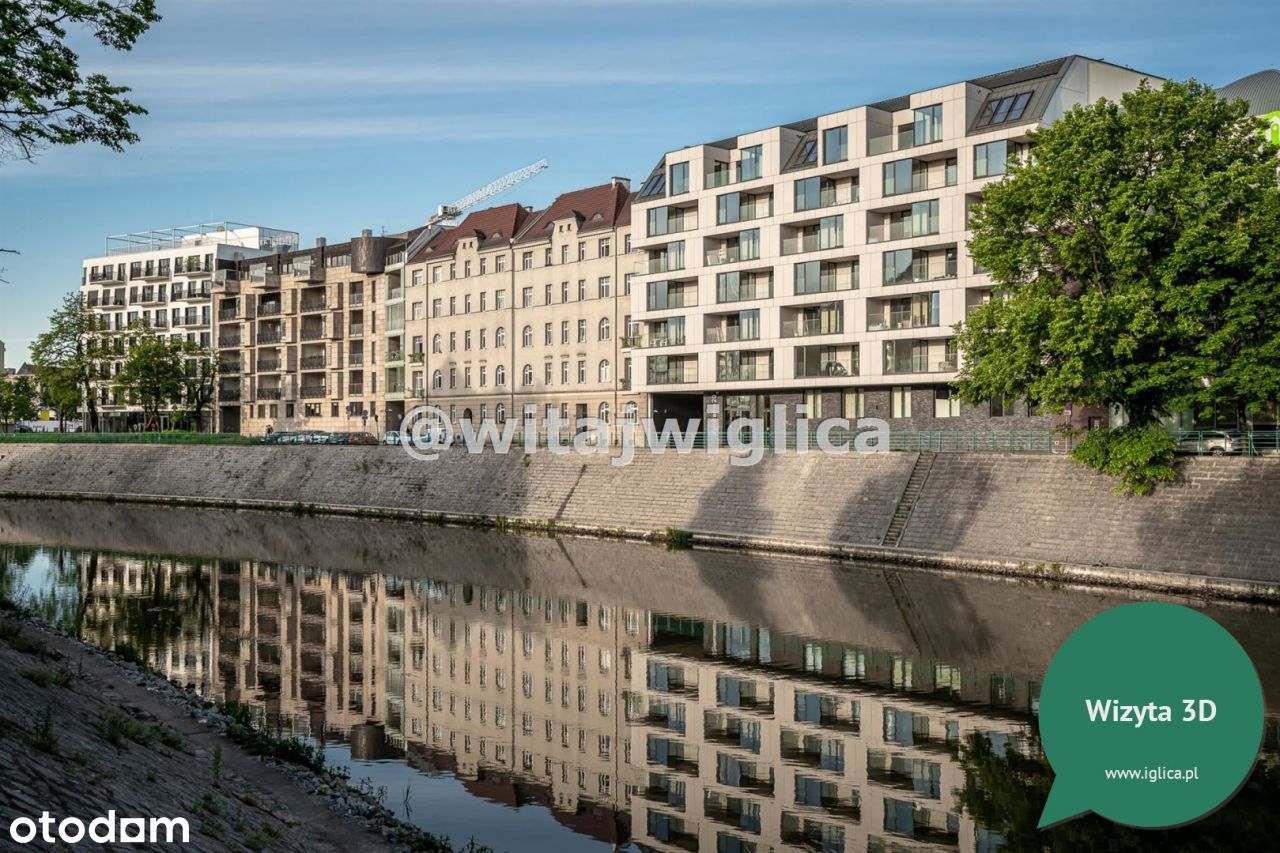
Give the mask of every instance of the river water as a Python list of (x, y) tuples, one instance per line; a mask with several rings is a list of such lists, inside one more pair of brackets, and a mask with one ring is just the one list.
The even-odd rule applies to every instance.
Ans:
[(1263, 683), (1269, 713), (1262, 763), (1242, 792), (1220, 812), (1188, 828), (1138, 833), (1090, 816), (1043, 834), (1034, 828), (1052, 776), (1035, 736), (1039, 686), (1054, 651), (1084, 620), (1141, 595), (894, 568), (577, 539), (559, 539), (353, 520), (152, 507), (4, 501), (0, 503), (0, 591), (105, 648), (130, 645), (161, 672), (212, 699), (245, 703), (267, 724), (323, 745), (328, 760), (382, 796), (390, 809), (432, 832), (506, 851), (815, 851), (1248, 850), (1269, 848), (1280, 828), (1280, 788), (1274, 768), (1280, 707), (1280, 615), (1273, 609), (1181, 600), (1221, 621), (1252, 655)]

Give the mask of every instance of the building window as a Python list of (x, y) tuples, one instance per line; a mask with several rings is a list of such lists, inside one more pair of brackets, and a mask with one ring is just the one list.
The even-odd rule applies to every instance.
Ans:
[(848, 126), (841, 126), (827, 129), (823, 133), (823, 163), (828, 164), (847, 161), (847, 148)]
[(552, 302), (552, 285), (549, 283), (544, 286), (544, 305), (550, 305)]
[(433, 336), (432, 343), (432, 353), (442, 353), (442, 336), (438, 333)]
[(1008, 140), (998, 140), (991, 142), (974, 146), (974, 177), (981, 177), (996, 176), (1005, 174), (1008, 157)]
[(598, 381), (601, 383), (607, 383), (611, 381), (611, 371), (610, 362), (607, 360), (601, 360), (598, 366)]
[(609, 318), (602, 318), (599, 323), (598, 335), (600, 341), (609, 341), (611, 332), (610, 323)]
[(499, 364), (495, 369), (495, 385), (500, 386), (505, 386), (506, 375), (505, 372), (505, 366)]
[(495, 257), (495, 271), (501, 272), (505, 270), (505, 255), (499, 255)]
[[(504, 424), (506, 421), (506, 411), (505, 404), (501, 403), (498, 403), (495, 408), (495, 419), (498, 424)], [(501, 374), (502, 369), (500, 366), (495, 373), (495, 377), (496, 384), (503, 384), (496, 379)], [(531, 728), (531, 722), (529, 727)]]
[(548, 266), (552, 265), (553, 261), (552, 248), (548, 246), (544, 251), (544, 265)]
[(584, 384), (586, 381), (586, 366), (587, 362), (584, 360), (579, 360), (577, 363), (577, 380), (578, 384)]
[(432, 318), (438, 318), (441, 316), (442, 304), (441, 299), (436, 298), (432, 302)]
[(533, 305), (533, 287), (524, 287), (522, 291), (522, 307), (529, 308)]
[(611, 295), (611, 277), (605, 276), (598, 279), (598, 296), (602, 299), (609, 298)]
[(500, 326), (495, 330), (494, 342), (495, 348), (505, 348), (505, 327)]
[(569, 285), (567, 281), (561, 283), (561, 296), (560, 298), (562, 303), (567, 303), (569, 300)]
[(549, 322), (544, 324), (544, 345), (549, 346), (553, 344), (553, 324)]
[(532, 347), (532, 327), (527, 325), (523, 328), (522, 335), (522, 347)]
[(586, 241), (578, 241), (577, 248), (577, 255), (578, 261), (582, 261), (586, 260)]
[(500, 310), (505, 309), (505, 290), (500, 289), (500, 290), (495, 291), (495, 309)]
[(578, 301), (585, 301), (587, 297), (586, 290), (586, 279), (580, 279), (577, 283), (577, 297)]
[(941, 418), (959, 417), (960, 413), (960, 399), (949, 386), (940, 386), (935, 389), (935, 408), (934, 417)]
[(669, 183), (671, 196), (677, 195), (689, 192), (689, 164), (687, 162), (673, 164), (669, 167), (670, 177)]
[(533, 369), (531, 365), (527, 364), (522, 367), (522, 386), (531, 386), (533, 383)]
[(1017, 121), (1021, 119), (1029, 102), (1031, 95), (1030, 91), (1011, 95), (991, 98), (985, 106), (974, 126), (979, 127), (984, 127)]
[(923, 145), (935, 142), (941, 141), (943, 137), (942, 116), (942, 105), (939, 104), (921, 108), (917, 108), (914, 112), (914, 129), (913, 136), (915, 145)]
[(585, 343), (587, 340), (587, 322), (584, 318), (577, 321), (577, 343)]
[(865, 393), (863, 389), (844, 389), (842, 393), (842, 416), (847, 419), (852, 420), (863, 418), (865, 413)]
[(598, 257), (609, 257), (611, 254), (611, 239), (607, 237), (598, 239)]
[[(561, 384), (569, 385), (569, 361), (563, 360), (560, 366), (560, 378)], [(551, 366), (549, 362), (547, 366)]]
[(805, 392), (805, 397), (806, 417), (812, 420), (819, 420), (823, 418), (822, 403), (822, 392), (819, 390), (809, 390)]
[(890, 416), (893, 418), (908, 418), (912, 417), (911, 403), (911, 388), (906, 386), (895, 386), (890, 389), (891, 397), (891, 411)]
[(762, 146), (757, 145), (742, 149), (738, 165), (738, 181), (747, 181), (762, 177)]
[(522, 253), (522, 269), (528, 270), (533, 268), (533, 251), (526, 251)]
[[(606, 425), (610, 423), (610, 405), (606, 402), (604, 402), (599, 405), (598, 412), (598, 417), (601, 422)], [(601, 736), (603, 741), (605, 736)], [(607, 362), (603, 362), (602, 364), (607, 364)]]
[(560, 340), (561, 344), (569, 344), (570, 340), (569, 323), (568, 319), (561, 322), (561, 331)]

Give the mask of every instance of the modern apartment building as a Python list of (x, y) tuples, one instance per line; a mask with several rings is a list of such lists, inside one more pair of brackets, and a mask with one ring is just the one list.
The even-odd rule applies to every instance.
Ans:
[(312, 249), (298, 250), (296, 243), (286, 251), (243, 261), (213, 281), (218, 377), (217, 402), (220, 431), (254, 435), (283, 430), (368, 431), (379, 433), (398, 424), (403, 413), (402, 346), (391, 344), (402, 335), (404, 292), (401, 280), (402, 255), (407, 235), (375, 236), (367, 228), (359, 237), (331, 246), (321, 237)]
[(994, 400), (976, 407), (961, 404), (948, 387), (964, 355), (953, 346), (954, 328), (972, 307), (992, 297), (992, 281), (968, 258), (966, 214), (990, 181), (999, 180), (1011, 159), (1027, 156), (1030, 131), (1054, 121), (1073, 105), (1118, 97), (1151, 76), (1087, 57), (1071, 56), (668, 152), (640, 188), (631, 214), (638, 227), (633, 243), (643, 253), (633, 288), (635, 387), (649, 397), (654, 417), (700, 417), (714, 404), (724, 423), (737, 416), (769, 417), (781, 403), (790, 422), (801, 404), (814, 421), (831, 417), (881, 417), (907, 429), (1046, 429), (1050, 418), (1034, 415), (1026, 400)]
[(407, 309), (404, 337), (389, 344), (389, 353), (409, 348), (405, 380), (412, 400), (425, 400), (445, 411), (453, 423), (520, 418), (524, 426), (543, 430), (550, 413), (566, 421), (590, 416), (614, 423), (618, 417), (635, 417), (643, 412), (643, 398), (631, 390), (629, 359), (623, 348), (623, 332), (629, 320), (630, 282), (634, 266), (631, 250), (630, 189), (627, 180), (616, 177), (608, 183), (562, 194), (541, 211), (510, 204), (475, 212), (434, 238), (406, 267)]
[[(80, 291), (86, 303), (101, 319), (103, 328), (112, 333), (121, 333), (138, 321), (161, 333), (211, 349), (213, 327), (211, 303), (215, 273), (235, 268), (240, 261), (298, 247), (298, 233), (224, 221), (212, 223), (109, 236), (103, 256), (84, 259)], [(126, 338), (121, 334), (117, 346), (112, 347), (100, 363), (100, 379), (96, 387), (98, 409), (106, 430), (124, 430), (138, 422), (141, 408), (131, 405), (113, 381), (125, 358)]]

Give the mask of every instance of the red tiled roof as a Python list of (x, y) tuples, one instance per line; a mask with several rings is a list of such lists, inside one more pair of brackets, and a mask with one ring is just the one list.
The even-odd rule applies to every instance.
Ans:
[(481, 248), (504, 244), (515, 236), (531, 217), (530, 210), (518, 204), (513, 203), (469, 213), (455, 228), (446, 229), (436, 236), (410, 261), (420, 261), (433, 257), (451, 254), (459, 240), (475, 236)]
[(534, 215), (516, 240), (521, 243), (549, 238), (555, 222), (569, 218), (575, 218), (580, 233), (616, 227), (624, 213), (629, 217), (630, 192), (623, 184), (612, 182), (605, 184), (569, 192), (558, 196), (551, 205)]

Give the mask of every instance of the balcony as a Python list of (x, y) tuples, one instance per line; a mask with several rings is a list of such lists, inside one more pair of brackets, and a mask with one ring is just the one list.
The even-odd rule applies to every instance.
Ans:
[(649, 258), (636, 264), (635, 272), (640, 275), (659, 274), (683, 270), (685, 266), (683, 254), (678, 255), (665, 255)]
[(348, 337), (353, 338), (359, 338), (363, 336), (363, 324), (354, 323), (349, 326)]
[(318, 355), (305, 355), (300, 358), (300, 369), (304, 371), (319, 370), (325, 369), (327, 362), (327, 357), (323, 354)]
[(363, 294), (359, 292), (352, 292), (348, 298), (348, 303), (349, 307), (354, 308), (363, 306), (364, 302)]
[(908, 239), (915, 237), (936, 235), (940, 232), (936, 214), (931, 220), (924, 222), (918, 222), (915, 218), (909, 217), (895, 219), (889, 218), (882, 222), (868, 225), (868, 243), (872, 244), (889, 241)]
[(272, 301), (268, 302), (259, 302), (257, 309), (258, 316), (264, 318), (269, 317), (280, 316), (282, 309), (282, 303), (279, 301)]
[(708, 344), (714, 344), (744, 341), (751, 341), (760, 339), (758, 323), (747, 326), (737, 325), (715, 326), (704, 329), (704, 342)]
[(328, 388), (324, 385), (303, 385), (300, 389), (299, 396), (304, 399), (314, 399), (326, 396)]
[(282, 399), (282, 388), (259, 388), (256, 395), (256, 399), (263, 401), (277, 401)]
[(723, 363), (717, 365), (717, 381), (728, 382), (768, 380), (772, 378), (772, 364), (766, 363), (743, 364)]
[(238, 388), (220, 388), (218, 391), (218, 399), (223, 402), (237, 402), (241, 400), (241, 390)]
[(838, 234), (834, 235), (819, 233), (807, 233), (783, 237), (781, 255), (788, 255), (808, 253), (835, 249), (843, 247), (842, 235)]
[(300, 302), (300, 311), (304, 313), (312, 313), (326, 310), (327, 306), (327, 300), (322, 296), (318, 297), (304, 297)]
[(257, 264), (250, 267), (248, 281), (251, 286), (269, 289), (279, 289), (281, 282), (281, 278), (279, 274), (267, 268), (266, 264)]
[(913, 354), (908, 358), (894, 357), (886, 353), (882, 372), (887, 375), (946, 373), (955, 372), (958, 368), (958, 360), (955, 354), (946, 355), (939, 359), (931, 360), (928, 354)]
[(842, 317), (839, 313), (833, 316), (823, 317), (798, 317), (791, 319), (784, 319), (781, 326), (782, 337), (789, 338), (839, 334), (843, 331)]
[(264, 329), (258, 333), (257, 342), (260, 345), (273, 344), (279, 344), (284, 338), (282, 331), (278, 329)]
[(705, 262), (706, 266), (715, 266), (743, 261), (758, 260), (759, 256), (758, 246), (750, 246), (745, 248), (739, 245), (731, 245), (705, 251)]
[(325, 334), (325, 329), (323, 324), (312, 326), (304, 326), (299, 333), (300, 340), (305, 341), (312, 341), (324, 339)]
[(651, 368), (648, 373), (648, 384), (656, 385), (688, 384), (698, 382), (696, 361), (691, 360), (686, 362), (672, 364), (664, 368)]
[(673, 208), (658, 208), (648, 211), (648, 218), (647, 237), (658, 237), (695, 230), (698, 226), (698, 217), (696, 209)]
[(858, 345), (812, 345), (795, 347), (794, 360), (794, 376), (799, 379), (857, 376), (860, 370)]
[(90, 283), (122, 283), (126, 280), (122, 271), (114, 268), (101, 271), (97, 273), (90, 273), (89, 278)]
[(282, 359), (278, 358), (259, 358), (257, 362), (257, 368), (258, 372), (271, 372), (278, 371), (282, 365)]
[(294, 280), (312, 283), (324, 282), (324, 266), (316, 264), (310, 255), (293, 258), (291, 264), (291, 273)]
[(237, 360), (235, 361), (220, 361), (217, 366), (219, 374), (230, 375), (237, 375), (241, 373), (243, 366), (241, 362)]
[(238, 336), (220, 336), (218, 339), (218, 347), (223, 349), (236, 348), (241, 347), (241, 338)]
[(158, 288), (144, 287), (140, 295), (138, 302), (141, 304), (163, 304), (167, 303), (168, 299)]
[(936, 314), (921, 317), (894, 313), (887, 316), (882, 315), (868, 318), (867, 331), (892, 331), (908, 329), (936, 328), (940, 325)]
[(358, 397), (363, 396), (363, 385), (359, 383), (348, 385), (348, 395), (352, 397)]
[(362, 366), (364, 362), (363, 355), (361, 352), (353, 352), (348, 354), (348, 367), (358, 367)]
[(228, 309), (223, 309), (218, 312), (218, 320), (223, 322), (228, 321), (232, 321), (240, 319), (240, 313), (238, 308), (232, 308)]
[(204, 262), (195, 257), (187, 257), (184, 262), (179, 262), (175, 267), (175, 274), (184, 274), (189, 277), (202, 277), (211, 275), (214, 271), (212, 262)]

